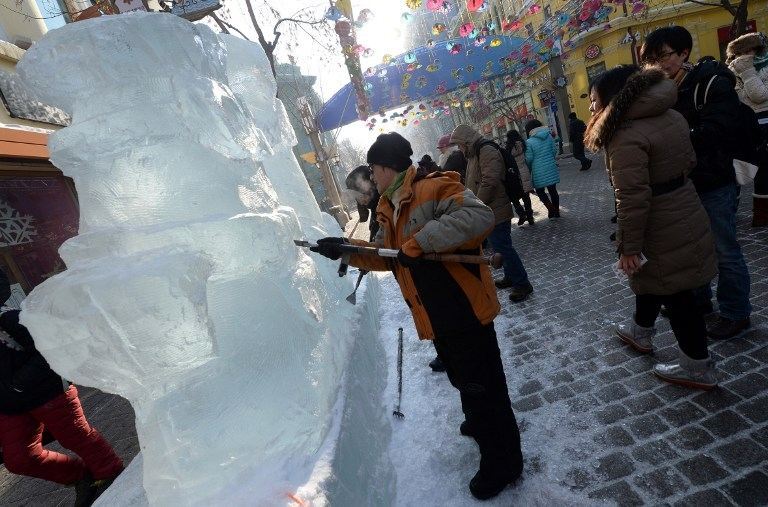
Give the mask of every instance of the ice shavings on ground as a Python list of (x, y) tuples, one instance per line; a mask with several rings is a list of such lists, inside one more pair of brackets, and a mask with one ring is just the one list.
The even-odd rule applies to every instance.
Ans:
[[(397, 476), (396, 505), (524, 505), (545, 506), (588, 505), (596, 503), (571, 491), (568, 487), (566, 469), (585, 458), (581, 453), (588, 451), (591, 432), (586, 429), (595, 424), (585, 417), (572, 415), (566, 403), (553, 403), (525, 413), (516, 410), (526, 464), (523, 477), (516, 487), (506, 489), (492, 501), (478, 502), (469, 493), (468, 484), (479, 465), (479, 454), (474, 440), (459, 434), (459, 425), (463, 420), (458, 393), (449, 383), (445, 374), (432, 372), (426, 364), (436, 356), (432, 342), (418, 340), (412, 320), (393, 277), (386, 275), (382, 280), (380, 337), (386, 350), (389, 366), (386, 400), (390, 413), (396, 402), (397, 392), (396, 358), (397, 354), (397, 327), (404, 328), (403, 396), (402, 411), (406, 416), (403, 420), (392, 419), (392, 440), (389, 451)], [(511, 316), (505, 312), (494, 321), (511, 396), (514, 404), (518, 389), (529, 377), (538, 378), (545, 376), (544, 372), (559, 369), (559, 360), (554, 348), (534, 363), (514, 366), (510, 352), (511, 342), (505, 335), (516, 328), (524, 329), (526, 324), (523, 316), (515, 316), (513, 307)], [(563, 336), (569, 333), (552, 323), (546, 332)]]

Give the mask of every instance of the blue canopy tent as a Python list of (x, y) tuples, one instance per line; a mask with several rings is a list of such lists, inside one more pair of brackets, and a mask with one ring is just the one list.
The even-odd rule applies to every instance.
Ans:
[[(370, 110), (376, 113), (389, 110), (409, 103), (444, 94), (466, 87), (472, 83), (506, 75), (522, 76), (531, 72), (543, 61), (547, 61), (554, 49), (542, 42), (532, 42), (523, 38), (500, 35), (491, 35), (472, 38), (459, 38), (440, 41), (431, 46), (423, 46), (397, 56), (387, 63), (368, 69), (364, 74), (364, 87), (370, 101)], [(352, 84), (348, 83), (323, 105), (317, 115), (317, 121), (321, 132), (336, 129), (359, 119), (355, 106), (355, 94)]]

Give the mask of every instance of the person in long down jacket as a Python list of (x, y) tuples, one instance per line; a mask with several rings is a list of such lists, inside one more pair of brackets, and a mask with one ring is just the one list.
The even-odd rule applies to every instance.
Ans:
[(511, 201), (519, 217), (518, 224), (521, 227), (527, 220), (530, 224), (534, 224), (534, 220), (531, 200), (529, 194), (533, 189), (530, 172), (525, 159), (525, 142), (519, 132), (515, 130), (509, 130), (506, 135), (506, 141), (505, 148), (515, 160), (521, 180), (523, 192), (522, 200), (524, 205), (522, 207), (518, 201)]
[[(707, 215), (688, 176), (696, 164), (696, 156), (690, 140), (687, 122), (681, 114), (671, 109), (677, 99), (676, 85), (657, 69), (638, 72), (635, 66), (620, 66), (599, 76), (590, 94), (593, 117), (587, 130), (586, 143), (592, 150), (604, 149), (607, 169), (616, 195), (618, 222), (617, 244), (620, 257), (619, 266), (629, 277), (631, 287), (636, 296), (634, 317), (627, 323), (617, 326), (616, 334), (639, 353), (653, 352), (654, 325), (662, 304), (669, 310), (670, 323), (678, 342), (679, 356), (678, 361), (656, 364), (653, 372), (665, 381), (708, 390), (717, 384), (713, 361), (708, 354), (706, 330), (703, 313), (697, 308), (693, 290), (710, 281), (716, 273), (715, 247)], [(641, 254), (648, 259), (642, 265)]]
[(533, 186), (539, 198), (548, 210), (548, 218), (560, 218), (559, 197), (556, 186), (560, 181), (559, 169), (556, 162), (557, 147), (548, 128), (544, 126), (537, 120), (530, 120), (525, 126), (527, 136), (525, 156), (527, 164), (531, 171)]
[(729, 67), (737, 76), (736, 90), (742, 102), (751, 107), (755, 112), (760, 123), (763, 136), (763, 147), (759, 154), (759, 169), (754, 179), (753, 202), (753, 227), (761, 227), (768, 226), (768, 148), (765, 144), (768, 139), (768, 38), (762, 33), (750, 33), (741, 36), (730, 43), (727, 48), (727, 60)]

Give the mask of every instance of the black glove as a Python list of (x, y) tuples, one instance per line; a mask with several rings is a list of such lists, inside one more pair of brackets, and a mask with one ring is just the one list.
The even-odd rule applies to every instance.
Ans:
[(310, 247), (310, 251), (318, 253), (332, 260), (338, 260), (342, 255), (341, 245), (349, 243), (346, 239), (341, 237), (328, 237), (317, 240), (317, 246)]
[(397, 259), (400, 264), (405, 267), (412, 268), (417, 266), (423, 261), (422, 257), (413, 257), (408, 255), (404, 253), (402, 249), (398, 251)]

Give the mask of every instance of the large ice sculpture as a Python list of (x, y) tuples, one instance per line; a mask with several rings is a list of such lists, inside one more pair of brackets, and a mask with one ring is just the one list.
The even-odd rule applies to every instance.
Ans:
[(354, 309), (343, 300), (350, 288), (349, 280), (337, 278), (334, 264), (311, 258), (293, 246), (291, 239), (340, 233), (331, 216), (321, 213), (290, 149), (296, 142), (281, 101), (275, 99), (275, 84), (261, 47), (164, 14), (137, 13), (86, 20), (53, 31), (30, 49), (17, 67), (23, 80), (36, 95), (72, 114), (72, 125), (50, 136), (51, 161), (75, 181), (80, 205), (80, 234), (66, 242), (59, 251), (69, 269), (35, 288), (23, 304), (22, 319), (53, 368), (68, 379), (126, 397), (135, 408), (143, 459), (143, 487), (151, 504), (220, 504), (234, 495), (252, 505), (284, 499), (285, 492), (305, 483), (328, 430), (353, 341)]

